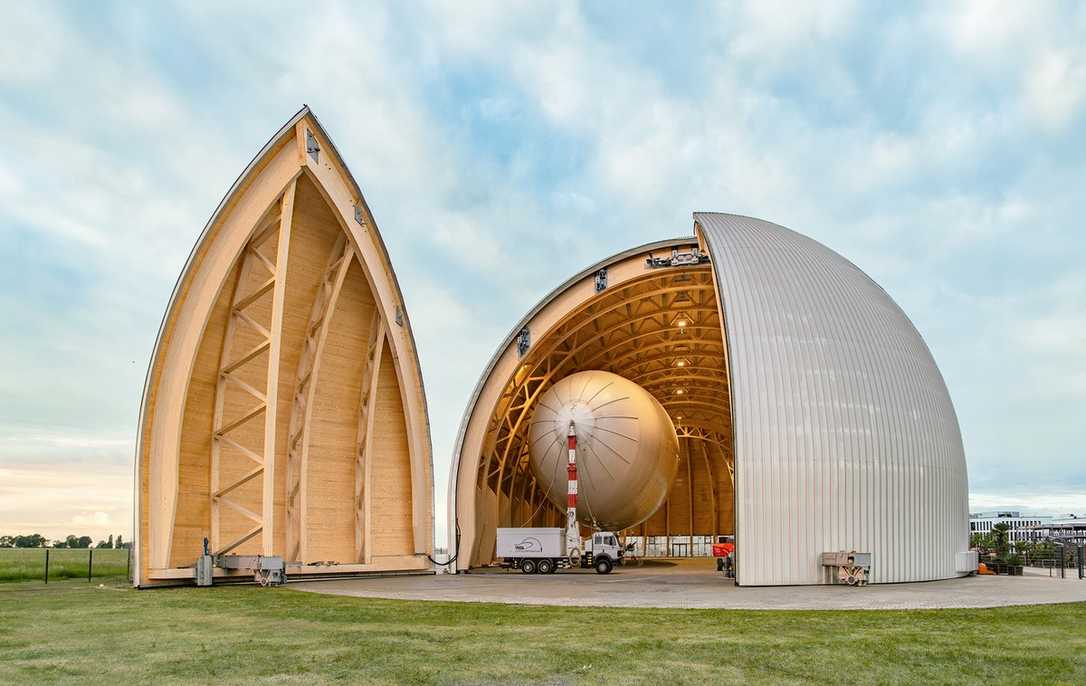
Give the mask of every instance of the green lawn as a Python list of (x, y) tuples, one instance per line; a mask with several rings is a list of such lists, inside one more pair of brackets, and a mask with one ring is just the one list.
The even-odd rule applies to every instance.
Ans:
[(91, 585), (72, 580), (55, 584), (6, 584), (0, 588), (0, 683), (189, 683), (246, 684), (262, 680), (282, 684), (345, 683), (562, 683), (861, 683), (1086, 684), (1086, 604), (979, 610), (911, 611), (828, 611), (814, 612), (560, 608), (377, 600), (317, 595), (282, 588), (228, 587), (134, 591), (118, 585)]
[[(17, 548), (0, 548), (0, 582), (15, 581), (43, 580), (46, 550), (42, 548), (21, 549)], [(90, 549), (49, 549), (49, 575), (50, 581), (69, 578), (87, 578)], [(127, 573), (128, 549), (94, 549), (91, 571), (94, 578), (103, 577), (125, 577)]]

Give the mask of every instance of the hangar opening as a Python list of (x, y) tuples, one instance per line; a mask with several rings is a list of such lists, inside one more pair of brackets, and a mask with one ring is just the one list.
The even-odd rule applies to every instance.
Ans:
[[(549, 294), (512, 330), (481, 377), (464, 417), (453, 458), (449, 501), (450, 541), (455, 547), (458, 572), (495, 563), (498, 528), (566, 526), (565, 496), (548, 476), (558, 457), (533, 448), (533, 441), (554, 442), (561, 429), (533, 436), (533, 424), (559, 416), (543, 399), (579, 402), (593, 393), (591, 375), (615, 374), (645, 390), (665, 411), (677, 439), (677, 466), (663, 498), (614, 476), (598, 461), (595, 475), (581, 475), (576, 486), (626, 500), (638, 517), (612, 517), (619, 536), (646, 557), (704, 557), (718, 535), (735, 535), (736, 582), (742, 586), (829, 583), (823, 553), (860, 552), (869, 555), (871, 581), (888, 582), (949, 578), (968, 571), (966, 466), (957, 421), (943, 380), (920, 334), (888, 295), (852, 263), (811, 239), (770, 222), (729, 214), (695, 213), (694, 237), (659, 242), (624, 251), (583, 271)], [(597, 515), (575, 501), (582, 536), (602, 529)]]
[[(539, 339), (531, 342), (531, 325), (519, 337), (530, 344), (506, 382), (488, 423), (489, 430), (476, 482), (485, 521), (474, 562), (485, 563), (496, 527), (562, 526), (566, 510), (554, 503), (565, 499), (565, 482), (558, 498), (549, 497), (547, 485), (539, 482), (530, 465), (531, 420), (546, 389), (577, 372), (596, 370), (612, 372), (641, 386), (657, 399), (673, 420), (679, 440), (679, 466), (664, 503), (645, 520), (618, 533), (624, 541), (634, 543), (641, 554), (662, 557), (707, 556), (714, 535), (734, 533), (730, 422), (722, 329), (711, 272), (694, 241), (679, 241), (660, 245), (598, 270), (591, 277), (595, 294), (573, 309)], [(636, 501), (643, 494), (629, 491), (613, 495)], [(615, 278), (627, 271), (642, 272), (616, 283)]]

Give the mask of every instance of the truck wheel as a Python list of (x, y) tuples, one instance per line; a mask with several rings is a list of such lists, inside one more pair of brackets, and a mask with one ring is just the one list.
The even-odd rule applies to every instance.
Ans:
[(542, 559), (538, 561), (537, 569), (538, 573), (543, 574), (548, 574), (552, 572), (554, 567), (553, 562), (549, 559)]
[(607, 558), (600, 558), (595, 563), (595, 569), (598, 574), (609, 574), (612, 570), (613, 567), (611, 561)]
[(535, 560), (530, 559), (522, 560), (521, 568), (522, 572), (526, 574), (530, 574), (535, 573), (537, 566)]

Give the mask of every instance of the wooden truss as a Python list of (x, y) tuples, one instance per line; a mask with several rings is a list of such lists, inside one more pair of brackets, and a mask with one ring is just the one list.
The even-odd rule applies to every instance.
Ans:
[[(271, 555), (274, 548), (274, 492), (276, 403), (285, 281), (296, 183), (291, 182), (279, 201), (276, 216), (259, 229), (246, 246), (228, 322), (215, 396), (215, 412), (212, 432), (210, 525), (210, 545), (214, 555), (227, 553), (260, 534), (263, 554)], [(259, 477), (262, 489), (262, 506), (259, 512), (252, 511), (230, 497), (233, 491)], [(223, 540), (223, 518), (242, 518), (250, 524), (244, 532), (229, 540)], [(229, 396), (250, 397), (252, 404), (238, 416), (225, 417), (225, 408)], [(243, 439), (239, 430), (260, 417), (265, 428), (254, 442), (250, 431)], [(224, 469), (225, 462), (250, 461), (252, 466), (239, 476)], [(269, 293), (271, 304), (263, 321), (250, 312)], [(245, 380), (242, 372), (256, 367), (256, 376), (261, 382), (259, 387)], [(258, 340), (257, 344), (239, 350), (238, 343), (255, 334)], [(274, 260), (265, 253), (274, 249)], [(246, 288), (253, 280), (257, 285)], [(232, 449), (224, 452), (224, 445)]]
[[(507, 384), (490, 419), (487, 448), (479, 464), (478, 486), (495, 492), (500, 526), (560, 521), (558, 509), (540, 491), (531, 472), (526, 438), (528, 422), (538, 398), (556, 381), (579, 370), (604, 369), (637, 381), (661, 401), (678, 427), (689, 488), (688, 516), (693, 523), (695, 506), (709, 509), (700, 519), (711, 519), (711, 534), (721, 529), (720, 500), (732, 498), (731, 463), (724, 451), (730, 450), (730, 413), (720, 316), (709, 267), (705, 266), (648, 275), (607, 290), (564, 318), (561, 324), (537, 341)], [(695, 473), (707, 473), (714, 482), (710, 485), (708, 503), (696, 504), (692, 486)], [(727, 465), (729, 478), (719, 485), (718, 470)], [(670, 530), (670, 507), (661, 507), (666, 516), (662, 528)]]

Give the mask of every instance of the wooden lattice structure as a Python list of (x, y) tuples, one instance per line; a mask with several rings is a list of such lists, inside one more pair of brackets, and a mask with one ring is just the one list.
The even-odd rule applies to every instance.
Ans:
[(156, 345), (143, 400), (137, 459), (138, 533), (135, 582), (142, 586), (188, 578), (206, 536), (212, 553), (279, 555), (287, 560), (289, 576), (428, 569), (432, 549), (432, 458), (422, 381), (410, 327), (389, 258), (361, 193), (323, 129), (307, 108), (302, 110), (270, 141), (235, 183), (201, 236), (177, 284)]

